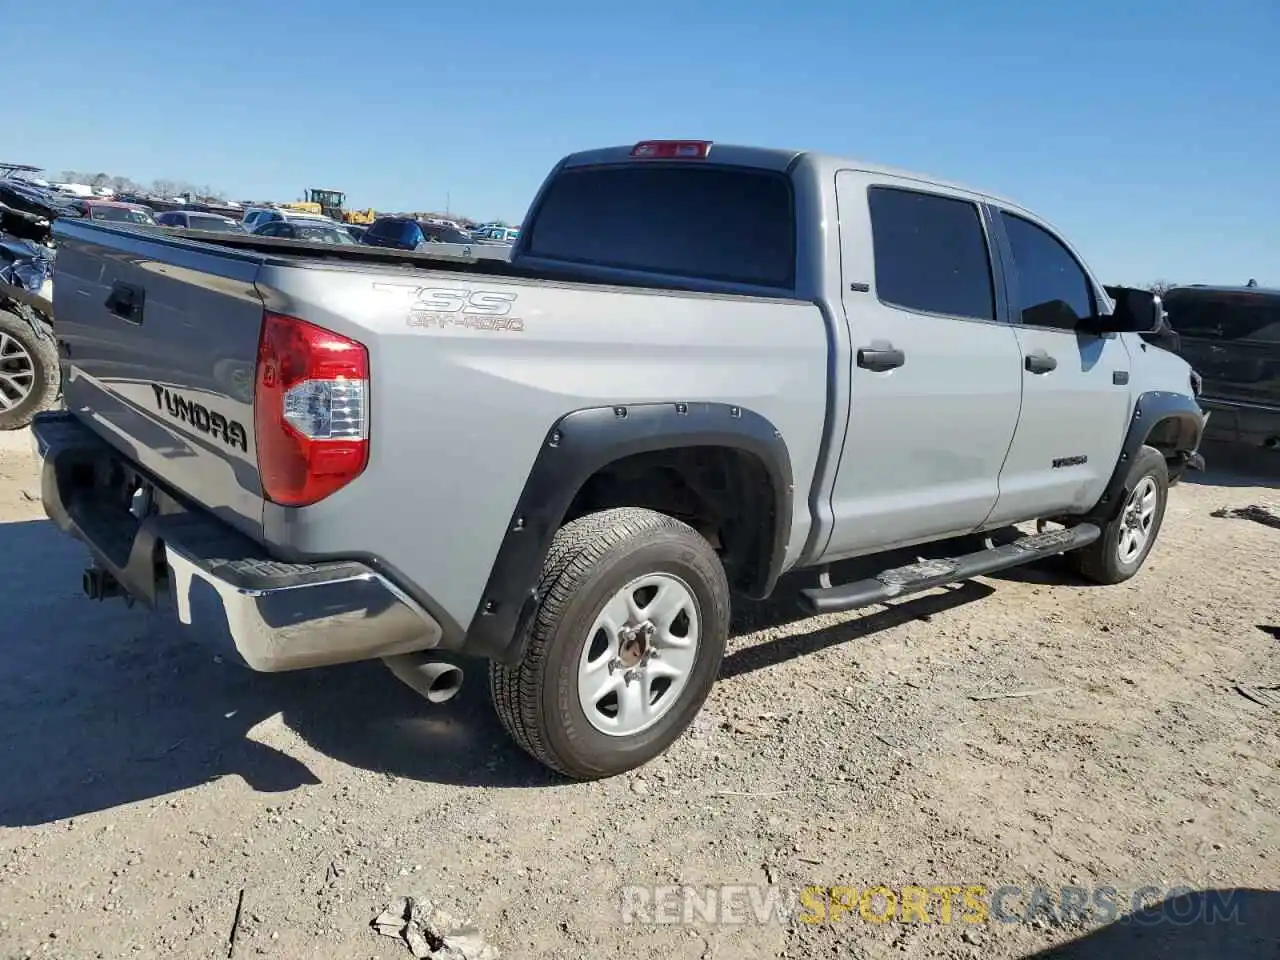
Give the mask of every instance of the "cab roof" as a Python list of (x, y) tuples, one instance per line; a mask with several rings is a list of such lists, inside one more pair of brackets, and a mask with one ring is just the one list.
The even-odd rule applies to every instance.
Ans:
[[(570, 154), (563, 162), (565, 168), (610, 164), (669, 162), (693, 164), (707, 162), (787, 172), (802, 159), (811, 165), (825, 178), (841, 170), (854, 170), (927, 184), (961, 192), (1013, 209), (1023, 210), (1021, 205), (1009, 199), (967, 185), (946, 180), (930, 175), (815, 151), (749, 146), (732, 144), (710, 143), (705, 159), (656, 160), (635, 158), (633, 152), (639, 144), (600, 148)], [(646, 143), (661, 141), (640, 141)]]

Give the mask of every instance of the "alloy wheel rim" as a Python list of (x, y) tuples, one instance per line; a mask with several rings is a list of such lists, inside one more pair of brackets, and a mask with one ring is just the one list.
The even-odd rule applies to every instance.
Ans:
[(34, 385), (35, 367), (30, 354), (22, 343), (8, 334), (0, 333), (0, 411), (14, 409), (30, 395)]
[(1117, 545), (1117, 557), (1122, 564), (1131, 564), (1140, 556), (1150, 541), (1159, 497), (1157, 486), (1153, 478), (1148, 475), (1140, 481), (1131, 494), (1121, 514), (1121, 530)]
[(678, 577), (664, 572), (638, 577), (616, 592), (602, 607), (591, 628), (578, 663), (578, 701), (591, 727), (611, 737), (633, 736), (653, 726), (678, 703), (696, 664), (701, 631), (700, 609), (691, 587)]

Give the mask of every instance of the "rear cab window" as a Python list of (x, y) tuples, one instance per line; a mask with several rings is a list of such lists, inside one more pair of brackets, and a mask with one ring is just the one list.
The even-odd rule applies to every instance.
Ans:
[(796, 227), (791, 183), (785, 174), (761, 169), (699, 163), (646, 162), (564, 169), (547, 188), (539, 207), (525, 230), (525, 255), (569, 263), (788, 290), (795, 289)]

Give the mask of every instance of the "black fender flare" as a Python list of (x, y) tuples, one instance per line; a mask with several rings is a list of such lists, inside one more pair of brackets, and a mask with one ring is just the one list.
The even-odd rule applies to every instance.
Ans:
[(1118, 461), (1100, 499), (1086, 517), (1090, 521), (1107, 523), (1116, 517), (1131, 492), (1125, 485), (1130, 464), (1158, 425), (1172, 421), (1176, 429), (1175, 452), (1191, 455), (1197, 451), (1204, 430), (1205, 414), (1192, 396), (1166, 391), (1143, 392), (1137, 399)]
[(463, 653), (515, 663), (523, 653), (522, 630), (538, 601), (536, 589), (547, 550), (580, 489), (593, 474), (617, 460), (637, 454), (681, 447), (710, 446), (733, 448), (756, 456), (767, 471), (774, 493), (771, 554), (766, 570), (750, 592), (754, 596), (768, 596), (778, 578), (790, 536), (794, 489), (789, 453), (782, 435), (766, 417), (741, 406), (707, 402), (667, 402), (612, 405), (578, 409), (563, 416), (548, 430), (514, 510), (462, 646)]

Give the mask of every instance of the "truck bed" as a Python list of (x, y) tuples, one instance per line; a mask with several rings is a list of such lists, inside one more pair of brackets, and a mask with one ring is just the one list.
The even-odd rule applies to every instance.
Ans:
[[(355, 266), (385, 266), (445, 271), (456, 274), (477, 275), (520, 281), (539, 281), (637, 289), (667, 290), (721, 296), (741, 296), (753, 299), (775, 300), (780, 298), (715, 290), (704, 281), (690, 280), (682, 282), (670, 278), (594, 276), (586, 269), (534, 267), (501, 259), (437, 255), (430, 252), (395, 250), (358, 244), (348, 245), (202, 231), (182, 228), (161, 228), (175, 243), (219, 246), (231, 250), (261, 254), (263, 262), (298, 265), (308, 262), (349, 264)], [(117, 227), (124, 232), (138, 232), (139, 228)]]

